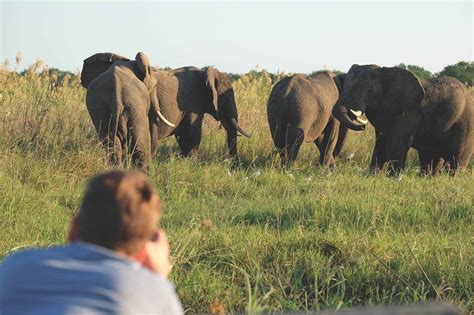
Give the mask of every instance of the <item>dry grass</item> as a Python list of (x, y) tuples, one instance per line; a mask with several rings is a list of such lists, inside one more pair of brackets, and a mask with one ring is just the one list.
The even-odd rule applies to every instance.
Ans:
[[(243, 76), (234, 83), (242, 126), (254, 132), (251, 139), (238, 138), (243, 165), (240, 169), (230, 169), (223, 130), (209, 117), (205, 119), (205, 133), (199, 157), (191, 159), (179, 159), (175, 153), (177, 149), (174, 139), (162, 141), (159, 155), (154, 158), (150, 178), (159, 190), (167, 209), (161, 224), (169, 233), (176, 264), (173, 278), (184, 306), (190, 312), (207, 312), (212, 309), (257, 312), (262, 310), (338, 308), (347, 308), (355, 305), (396, 304), (438, 299), (452, 301), (468, 312), (474, 312), (474, 225), (472, 164), (469, 170), (456, 176), (422, 177), (417, 173), (415, 156), (411, 152), (410, 165), (403, 178), (397, 180), (383, 176), (368, 176), (367, 167), (373, 143), (372, 132), (352, 133), (343, 155), (355, 153), (353, 160), (339, 159), (336, 171), (319, 167), (315, 145), (305, 144), (295, 166), (287, 172), (277, 167), (278, 161), (271, 156), (273, 148), (266, 120), (266, 100), (273, 84), (270, 74), (253, 72)], [(0, 256), (24, 246), (39, 246), (63, 243), (70, 218), (77, 209), (84, 184), (89, 176), (109, 168), (84, 105), (84, 91), (76, 78), (67, 78), (61, 82), (41, 74), (41, 64), (36, 64), (24, 76), (0, 70)]]

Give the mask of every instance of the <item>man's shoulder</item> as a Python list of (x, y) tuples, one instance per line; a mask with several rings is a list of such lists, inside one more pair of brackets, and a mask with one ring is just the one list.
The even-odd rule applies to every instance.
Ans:
[[(66, 304), (94, 308), (95, 303), (107, 303), (132, 312), (138, 310), (144, 313), (156, 313), (156, 309), (163, 310), (160, 314), (181, 314), (182, 310), (173, 285), (166, 279), (146, 269), (139, 264), (104, 248), (83, 243), (75, 243), (66, 245), (41, 249), (30, 249), (19, 251), (8, 256), (0, 266), (0, 300), (7, 300), (16, 296), (20, 296), (34, 287), (39, 298), (32, 305), (41, 301), (54, 298), (51, 292), (68, 292), (69, 295), (62, 296)], [(90, 287), (102, 288), (105, 293), (91, 297)], [(106, 292), (114, 292), (107, 296)], [(86, 304), (87, 300), (93, 304)], [(47, 296), (44, 292), (50, 292)]]
[(33, 262), (40, 260), (47, 257), (58, 256), (64, 249), (58, 246), (43, 248), (28, 248), (15, 251), (7, 255), (3, 261), (2, 264), (4, 267), (7, 266)]
[(71, 272), (77, 271), (81, 275), (92, 273), (97, 276), (100, 275), (102, 280), (107, 281), (106, 279), (115, 279), (113, 281), (135, 283), (139, 282), (148, 287), (158, 286), (163, 287), (172, 286), (169, 282), (157, 274), (150, 271), (134, 261), (120, 256), (114, 252), (96, 245), (80, 242), (77, 242), (69, 244), (45, 248), (34, 248), (21, 250), (8, 255), (1, 264), (1, 272), (15, 274), (21, 274), (22, 270), (53, 271), (56, 273)]

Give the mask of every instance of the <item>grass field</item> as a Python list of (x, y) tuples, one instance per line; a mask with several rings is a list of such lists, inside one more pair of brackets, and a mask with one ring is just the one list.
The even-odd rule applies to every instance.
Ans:
[[(317, 162), (318, 154), (314, 145), (305, 144), (294, 167), (288, 171), (279, 168), (277, 159), (272, 156), (272, 144), (266, 120), (266, 100), (272, 86), (271, 78), (265, 73), (246, 75), (234, 82), (242, 127), (253, 132), (252, 139), (238, 138), (242, 167), (233, 170), (227, 156), (223, 130), (208, 116), (199, 156), (191, 159), (180, 159), (176, 153), (177, 147), (173, 138), (162, 142), (159, 155), (154, 158), (150, 175), (167, 207), (161, 223), (168, 232), (175, 264), (172, 278), (185, 309), (190, 312), (235, 311), (334, 309), (343, 309), (358, 305), (401, 304), (438, 299), (455, 303), (466, 313), (474, 313), (474, 183), (472, 161), (469, 170), (455, 176), (422, 177), (417, 173), (417, 156), (410, 151), (409, 169), (400, 178), (394, 179), (381, 175), (369, 176), (367, 168), (373, 143), (372, 132), (352, 133), (335, 170), (321, 168)], [(87, 113), (84, 101), (85, 92), (76, 79), (65, 79), (61, 84), (53, 84), (55, 79), (37, 74), (42, 66), (38, 63), (23, 77), (11, 72), (0, 72), (0, 258), (15, 250), (29, 246), (46, 246), (64, 243), (69, 221), (77, 209), (85, 183), (90, 176), (109, 168)], [(343, 157), (353, 153), (355, 158), (348, 160)]]

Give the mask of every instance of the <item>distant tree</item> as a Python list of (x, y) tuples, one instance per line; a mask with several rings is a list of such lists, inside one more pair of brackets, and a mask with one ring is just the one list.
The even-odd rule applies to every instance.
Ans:
[(241, 74), (233, 73), (225, 73), (229, 78), (231, 82), (233, 82), (237, 80), (241, 77)]
[(323, 71), (329, 71), (337, 75), (342, 74), (345, 72), (335, 69), (330, 70), (328, 69), (322, 69), (320, 70), (316, 70), (311, 72), (310, 75), (313, 75), (319, 73)]
[(422, 67), (414, 65), (406, 65), (403, 63), (400, 64), (395, 67), (397, 67), (408, 70), (415, 74), (418, 78), (423, 79), (431, 79), (433, 76), (433, 74), (429, 71), (425, 69)]
[(65, 77), (68, 76), (71, 78), (75, 78), (77, 74), (73, 73), (69, 71), (65, 71), (55, 68), (49, 68), (47, 73), (51, 78), (53, 75), (58, 78), (57, 79), (58, 82), (62, 82)]
[(438, 75), (443, 75), (450, 76), (456, 78), (468, 86), (474, 86), (474, 62), (461, 61), (454, 65), (449, 65), (444, 68)]
[[(44, 75), (45, 74), (51, 77), (52, 76), (54, 76), (61, 82), (67, 74), (70, 78), (75, 78), (76, 74), (69, 71), (64, 71), (57, 68), (44, 68), (39, 71), (39, 73)], [(32, 67), (31, 67), (27, 69), (26, 69), (21, 72), (20, 73), (21, 76), (24, 76), (29, 70), (30, 72)]]

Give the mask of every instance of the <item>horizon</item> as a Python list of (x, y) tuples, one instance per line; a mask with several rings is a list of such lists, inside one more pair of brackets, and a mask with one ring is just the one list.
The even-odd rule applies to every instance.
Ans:
[(23, 59), (16, 71), (21, 71), (34, 64), (38, 57), (50, 67), (72, 72), (80, 70), (84, 59), (98, 52), (113, 52), (132, 59), (139, 50), (145, 52), (154, 66), (175, 68), (190, 65), (201, 67), (211, 65), (224, 72), (242, 74), (259, 68), (272, 72), (309, 73), (316, 70), (338, 70), (346, 72), (353, 63), (364, 64), (374, 63), (385, 66), (402, 64), (419, 66), (433, 73), (438, 73), (446, 66), (473, 59), (472, 24), (472, 3), (468, 1), (450, 2), (334, 2), (302, 2), (298, 3), (280, 2), (225, 2), (211, 3), (191, 2), (187, 3), (151, 2), (11, 2), (0, 2), (2, 37), (1, 62), (8, 58), (11, 68), (15, 68), (15, 57), (19, 51)]

